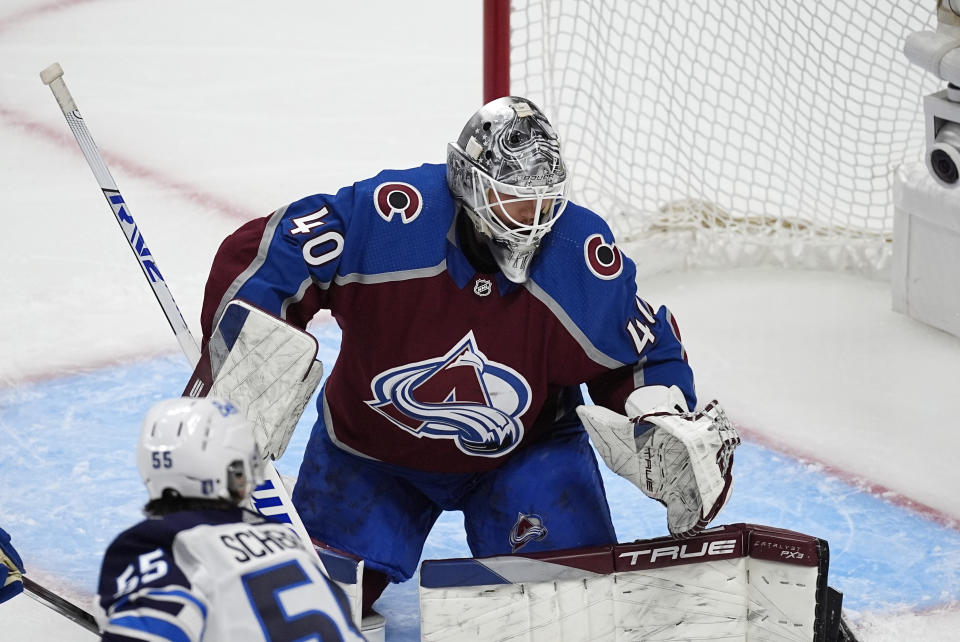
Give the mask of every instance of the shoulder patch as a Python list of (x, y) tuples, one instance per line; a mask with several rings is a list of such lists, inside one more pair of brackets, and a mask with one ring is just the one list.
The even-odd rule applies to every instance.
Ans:
[(404, 224), (412, 222), (421, 212), (423, 201), (422, 195), (416, 187), (407, 183), (399, 182), (385, 182), (377, 186), (373, 194), (374, 205), (378, 213), (385, 221), (390, 222), (395, 214), (399, 214)]
[(621, 274), (623, 267), (623, 258), (615, 243), (605, 243), (601, 234), (593, 234), (587, 238), (584, 244), (584, 254), (587, 265), (592, 273), (600, 279), (609, 280), (613, 279)]

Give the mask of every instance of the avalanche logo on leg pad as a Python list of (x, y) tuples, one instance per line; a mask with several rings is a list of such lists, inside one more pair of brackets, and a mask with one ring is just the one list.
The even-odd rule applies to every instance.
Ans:
[(377, 212), (385, 221), (390, 222), (395, 214), (399, 214), (404, 224), (412, 222), (421, 212), (423, 204), (423, 199), (417, 188), (407, 183), (399, 182), (390, 182), (377, 185), (373, 195), (374, 204)]
[(479, 349), (471, 330), (446, 355), (390, 369), (377, 375), (370, 384), (374, 399), (366, 402), (373, 409), (404, 430), (420, 438), (447, 439), (453, 440), (458, 449), (469, 455), (485, 457), (499, 457), (513, 450), (523, 437), (524, 429), (520, 417), (530, 406), (531, 392), (529, 384), (511, 367), (489, 360)]
[(528, 514), (518, 513), (518, 519), (511, 531), (509, 538), (512, 550), (514, 553), (531, 541), (541, 541), (547, 537), (548, 533), (541, 516), (537, 514)]

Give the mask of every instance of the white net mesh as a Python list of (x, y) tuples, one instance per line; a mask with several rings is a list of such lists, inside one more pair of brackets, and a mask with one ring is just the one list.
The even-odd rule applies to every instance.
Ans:
[(935, 28), (935, 2), (915, 0), (791, 0), (690, 0), (676, 3), (653, 0), (513, 0), (511, 18), (511, 93), (527, 96), (547, 112), (559, 130), (572, 176), (571, 197), (601, 214), (611, 224), (621, 244), (632, 242), (634, 258), (674, 266), (778, 264), (883, 274), (891, 254), (893, 208), (891, 192), (893, 169), (904, 160), (919, 158), (924, 144), (922, 96), (938, 89), (938, 80), (909, 64), (901, 49), (909, 32)]

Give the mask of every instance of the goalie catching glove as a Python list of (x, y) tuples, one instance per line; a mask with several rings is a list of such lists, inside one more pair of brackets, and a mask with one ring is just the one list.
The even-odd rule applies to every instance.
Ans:
[(677, 537), (689, 537), (702, 531), (724, 506), (731, 492), (733, 454), (740, 441), (739, 435), (715, 400), (700, 412), (691, 414), (678, 387), (650, 386), (633, 391), (624, 405), (630, 418), (600, 406), (579, 406), (577, 411), (595, 447), (608, 467), (666, 506), (669, 533)]

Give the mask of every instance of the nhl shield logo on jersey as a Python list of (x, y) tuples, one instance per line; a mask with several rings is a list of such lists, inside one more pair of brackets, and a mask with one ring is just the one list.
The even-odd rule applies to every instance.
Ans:
[(509, 538), (513, 553), (532, 541), (541, 541), (547, 537), (548, 533), (541, 516), (537, 514), (528, 514), (518, 513), (518, 518), (511, 531)]
[(488, 296), (492, 290), (492, 281), (489, 279), (479, 278), (475, 281), (473, 290), (475, 295), (482, 297)]
[(444, 356), (390, 369), (376, 376), (370, 384), (374, 399), (365, 403), (400, 428), (420, 438), (451, 439), (459, 450), (471, 456), (499, 457), (513, 450), (523, 437), (524, 429), (520, 417), (530, 406), (531, 392), (529, 384), (512, 368), (488, 359), (478, 348), (471, 330)]
[(395, 215), (399, 215), (404, 224), (412, 222), (420, 214), (424, 200), (417, 188), (407, 183), (399, 182), (386, 182), (376, 187), (373, 196), (374, 204), (377, 212), (385, 221), (390, 222)]
[(621, 253), (614, 243), (605, 243), (601, 234), (594, 234), (587, 238), (584, 244), (584, 253), (586, 262), (591, 272), (599, 278), (606, 280), (614, 279), (622, 273), (623, 261)]

